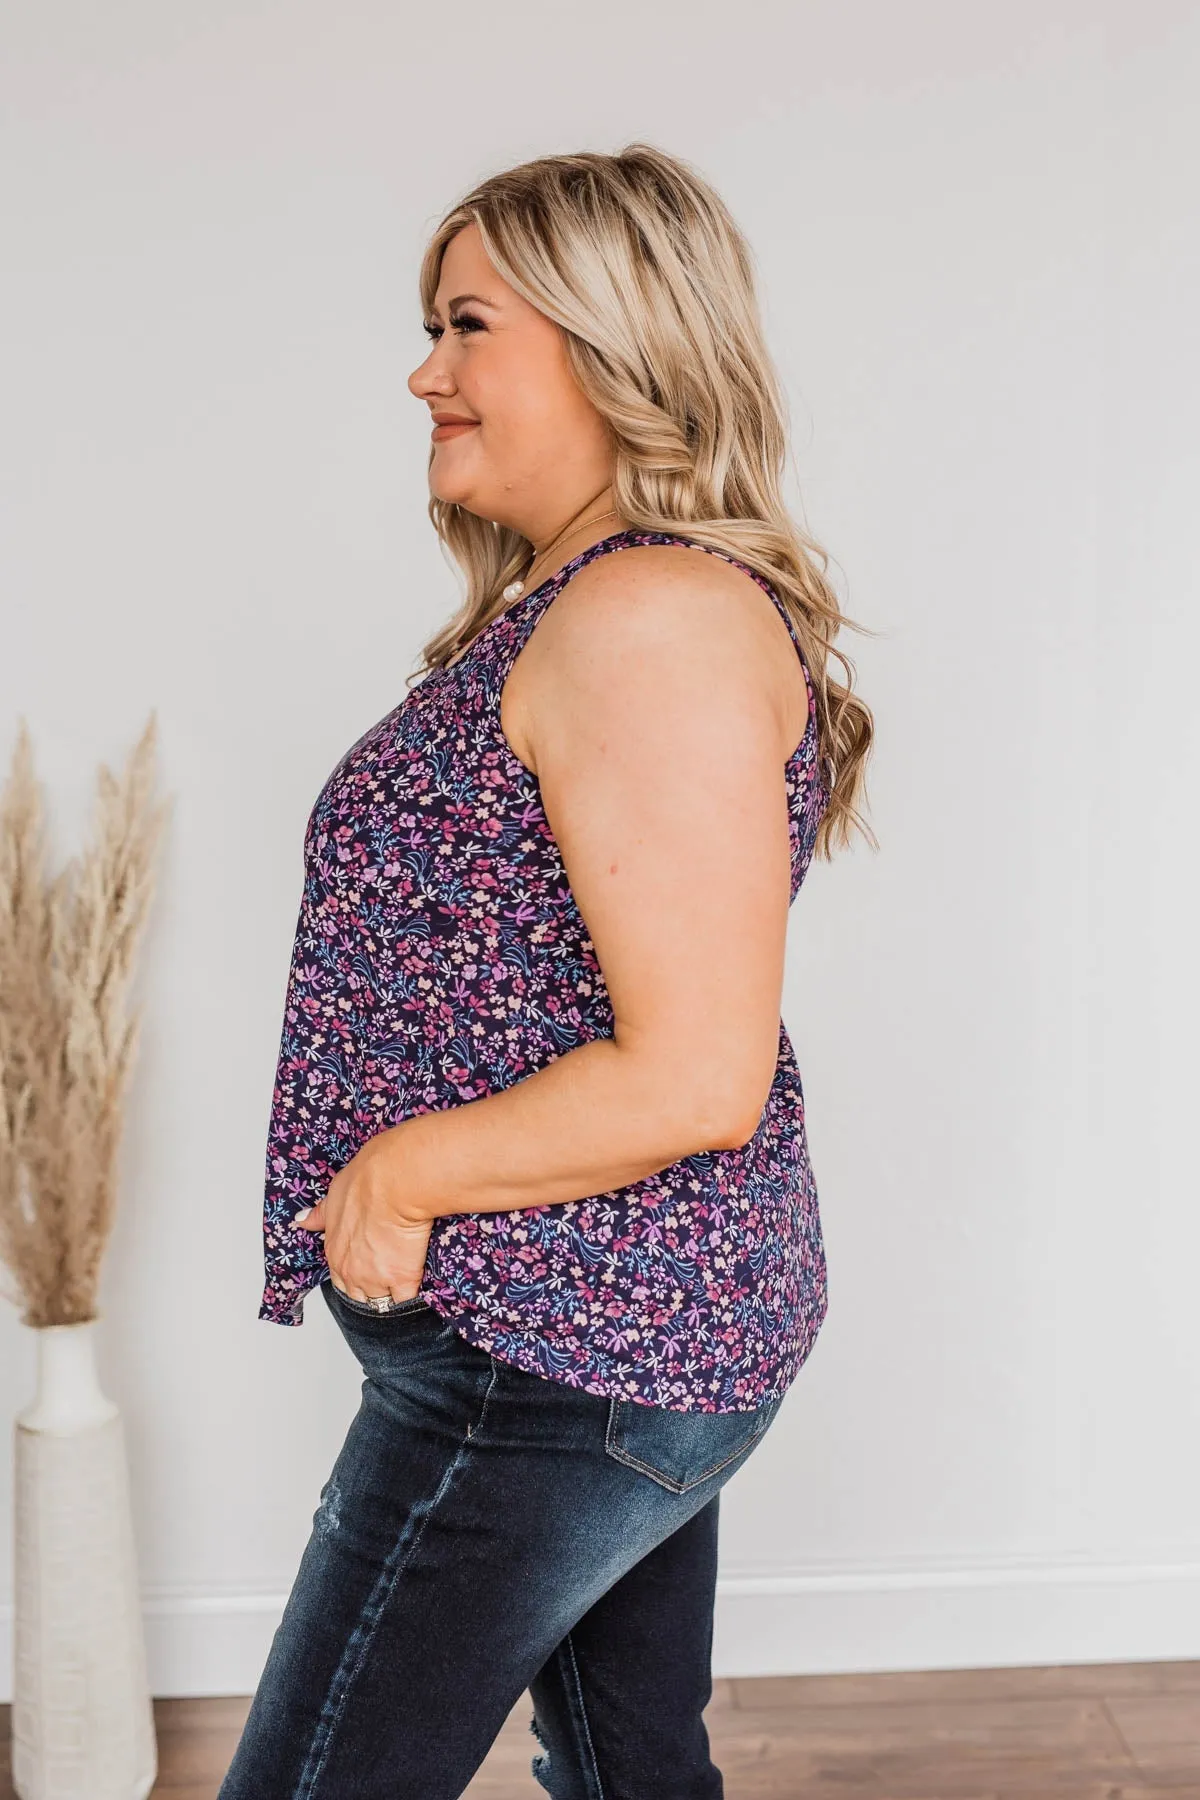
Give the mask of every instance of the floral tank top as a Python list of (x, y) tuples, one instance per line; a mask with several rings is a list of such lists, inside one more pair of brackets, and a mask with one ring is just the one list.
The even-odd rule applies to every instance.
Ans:
[[(501, 688), (521, 648), (571, 577), (595, 558), (638, 544), (677, 544), (711, 550), (677, 534), (624, 530), (594, 543), (490, 621), (451, 666), (430, 672), (346, 753), (321, 788), (304, 831), (304, 876), (269, 1123), (263, 1224), (265, 1283), (258, 1317), (284, 1326), (301, 1324), (305, 1294), (328, 1276), (322, 1236), (287, 1229), (370, 1137), (416, 1114), (470, 1102), (517, 1082), (578, 1045), (614, 1032), (610, 997), (531, 772), (514, 755), (500, 726)], [(755, 1133), (743, 1146), (692, 1154), (634, 1183), (589, 1197), (505, 1212), (457, 1213), (434, 1220), (419, 1294), (468, 1341), (519, 1369), (592, 1392), (684, 1411), (750, 1411), (785, 1391), (807, 1356), (826, 1312), (826, 1273), (816, 1193), (806, 1142), (803, 1087), (783, 1019), (773, 1082)], [(766, 579), (722, 550), (710, 551), (750, 573), (785, 616), (810, 692), (807, 730), (786, 766), (793, 899), (802, 884), (829, 795), (818, 751), (814, 694), (793, 623)]]

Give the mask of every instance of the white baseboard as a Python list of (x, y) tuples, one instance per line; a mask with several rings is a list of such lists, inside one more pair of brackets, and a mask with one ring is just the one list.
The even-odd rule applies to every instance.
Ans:
[(765, 1577), (730, 1576), (719, 1584), (714, 1636), (714, 1675), (739, 1676), (1033, 1666), (1200, 1658), (1200, 1562), (1158, 1565), (1068, 1564), (999, 1564), (947, 1569), (809, 1571)]
[[(718, 1582), (713, 1664), (716, 1677), (1092, 1663), (1200, 1658), (1200, 1562), (1157, 1565), (1085, 1564), (1001, 1564), (946, 1569), (801, 1571), (761, 1575), (728, 1574)], [(273, 1593), (201, 1593), (162, 1589), (146, 1593), (143, 1607), (151, 1688), (156, 1697), (252, 1693), (287, 1596)], [(0, 1605), (0, 1700), (11, 1698), (12, 1607)]]

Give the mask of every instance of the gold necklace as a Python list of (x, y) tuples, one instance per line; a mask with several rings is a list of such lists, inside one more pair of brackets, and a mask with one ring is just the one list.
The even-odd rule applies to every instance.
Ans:
[(534, 560), (527, 572), (526, 578), (521, 578), (507, 584), (502, 591), (502, 599), (510, 602), (517, 599), (525, 591), (528, 577), (532, 574), (532, 570), (568, 536), (585, 525), (595, 523), (606, 518), (619, 516), (615, 508), (589, 519), (570, 524)]

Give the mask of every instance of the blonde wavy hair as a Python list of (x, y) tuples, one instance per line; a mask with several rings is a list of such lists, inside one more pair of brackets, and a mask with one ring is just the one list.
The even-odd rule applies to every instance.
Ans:
[[(849, 845), (853, 823), (876, 848), (878, 842), (858, 810), (873, 733), (872, 713), (850, 689), (855, 667), (833, 641), (841, 626), (866, 630), (846, 616), (825, 573), (829, 556), (791, 517), (780, 494), (789, 444), (781, 386), (763, 337), (749, 247), (720, 197), (689, 165), (653, 146), (636, 141), (614, 155), (590, 152), (540, 157), (486, 178), (445, 215), (433, 233), (421, 264), (418, 289), (425, 317), (433, 307), (445, 247), (459, 230), (474, 222), (491, 263), (510, 287), (561, 327), (575, 378), (612, 433), (614, 507), (632, 530), (674, 532), (738, 557), (769, 581), (794, 622), (816, 694), (819, 750), (831, 791), (814, 850), (830, 861), (835, 844)], [(466, 577), (466, 596), (456, 617), (426, 644), (412, 680), (451, 661), (503, 609), (502, 588), (530, 565), (534, 546), (518, 532), (433, 497), (428, 512), (444, 548)], [(847, 678), (842, 684), (829, 673), (834, 658)]]

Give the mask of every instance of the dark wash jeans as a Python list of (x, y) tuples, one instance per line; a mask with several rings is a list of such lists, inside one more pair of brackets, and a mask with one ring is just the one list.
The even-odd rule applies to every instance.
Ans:
[(720, 1800), (724, 1790), (701, 1715), (712, 1694), (710, 1665), (720, 1489), (761, 1440), (781, 1401), (742, 1413), (684, 1413), (591, 1394), (521, 1371), (468, 1343), (421, 1298), (382, 1316), (323, 1282), (321, 1291), (363, 1372), (362, 1400), (324, 1488), (294, 1584), (218, 1800), (458, 1800), (526, 1687), (534, 1700), (531, 1769), (554, 1800)]

